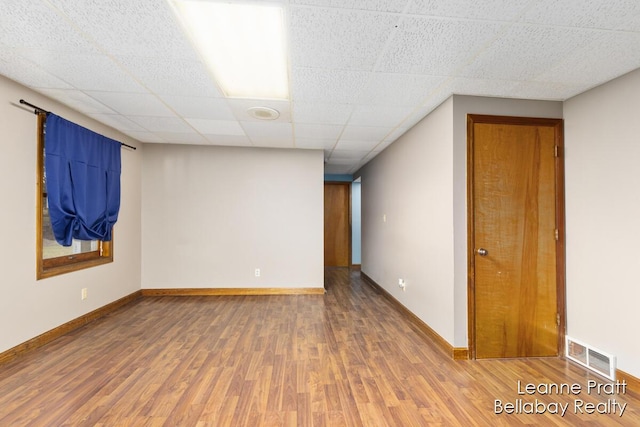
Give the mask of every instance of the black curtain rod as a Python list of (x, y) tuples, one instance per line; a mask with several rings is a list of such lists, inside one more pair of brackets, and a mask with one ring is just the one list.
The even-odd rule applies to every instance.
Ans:
[[(28, 102), (23, 99), (20, 99), (19, 102), (32, 108), (36, 111), (34, 111), (35, 114), (42, 113), (49, 114), (50, 112)], [(131, 149), (136, 150), (137, 148), (128, 144), (120, 142), (121, 146), (124, 146)]]

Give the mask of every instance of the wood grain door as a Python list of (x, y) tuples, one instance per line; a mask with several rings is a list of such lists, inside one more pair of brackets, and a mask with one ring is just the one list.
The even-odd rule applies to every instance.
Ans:
[(350, 219), (350, 183), (346, 182), (342, 183), (324, 183), (324, 256), (325, 266), (338, 267), (350, 267), (350, 244), (351, 240)]
[(562, 197), (561, 161), (556, 157), (562, 147), (562, 121), (553, 119), (536, 119), (477, 116), (469, 116), (470, 190), (470, 248), (474, 251), (470, 255), (470, 304), (474, 323), (469, 335), (476, 341), (470, 345), (475, 358), (498, 358), (548, 356), (558, 356), (560, 349), (561, 321), (564, 317), (563, 247), (559, 244), (563, 221), (563, 211), (559, 202)]

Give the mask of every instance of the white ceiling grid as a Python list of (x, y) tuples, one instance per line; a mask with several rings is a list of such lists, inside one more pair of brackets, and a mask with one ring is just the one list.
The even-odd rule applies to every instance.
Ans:
[[(0, 73), (144, 142), (312, 149), (325, 150), (325, 173), (352, 173), (384, 149), (452, 94), (461, 94), (561, 101), (640, 67), (640, 1), (631, 0), (261, 0), (285, 7), (289, 45), (290, 101), (226, 99), (183, 30), (167, 0), (2, 0), (0, 11)], [(248, 108), (258, 106), (274, 108), (281, 113), (275, 121), (261, 121), (246, 113)]]

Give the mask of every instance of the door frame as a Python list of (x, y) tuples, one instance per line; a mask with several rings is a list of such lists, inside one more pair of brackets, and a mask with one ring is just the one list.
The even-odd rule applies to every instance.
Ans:
[(476, 359), (476, 319), (475, 290), (474, 215), (475, 211), (474, 200), (474, 124), (482, 123), (493, 124), (544, 126), (554, 127), (555, 135), (555, 151), (556, 225), (557, 229), (556, 252), (556, 273), (558, 328), (558, 355), (564, 354), (566, 330), (566, 294), (565, 273), (566, 269), (565, 240), (565, 209), (564, 166), (564, 148), (563, 119), (467, 114), (467, 228), (468, 284), (467, 292), (468, 302), (468, 339), (469, 355), (471, 359)]
[[(347, 208), (348, 212), (348, 227), (347, 231), (348, 235), (347, 237), (348, 245), (348, 268), (352, 267), (352, 216), (352, 194), (351, 181), (324, 181), (323, 188), (327, 185), (341, 185), (347, 187), (348, 201)], [(323, 251), (324, 249), (324, 242), (323, 244)]]

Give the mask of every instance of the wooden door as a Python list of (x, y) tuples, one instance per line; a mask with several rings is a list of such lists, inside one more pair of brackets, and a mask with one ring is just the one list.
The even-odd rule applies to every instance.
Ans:
[(324, 183), (324, 256), (325, 266), (340, 267), (350, 267), (350, 243), (351, 239), (350, 222), (350, 183)]
[(470, 330), (472, 354), (477, 358), (498, 358), (548, 356), (557, 356), (560, 350), (561, 322), (564, 318), (563, 248), (559, 244), (563, 225), (561, 165), (557, 155), (562, 147), (562, 121), (553, 119), (535, 119), (482, 116), (471, 115), (468, 123), (470, 164), (470, 249), (474, 250), (470, 255), (470, 317), (474, 317)]

